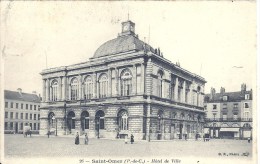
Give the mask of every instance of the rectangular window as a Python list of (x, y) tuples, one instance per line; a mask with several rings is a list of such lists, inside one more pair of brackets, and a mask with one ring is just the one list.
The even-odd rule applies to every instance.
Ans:
[(223, 114), (223, 120), (227, 120), (227, 115), (225, 114)]
[(30, 110), (32, 110), (33, 105), (30, 105)]
[(20, 126), (20, 130), (23, 130), (23, 123), (21, 123)]
[(32, 124), (31, 122), (30, 125), (31, 129), (33, 129)]
[(16, 119), (18, 119), (18, 117), (19, 113), (16, 113)]
[(40, 114), (38, 114), (38, 120), (40, 120)]
[(19, 104), (17, 102), (16, 104), (16, 108), (18, 109), (19, 108)]
[(26, 113), (26, 120), (28, 120), (28, 113)]
[(21, 109), (23, 109), (23, 103), (21, 103)]
[(249, 104), (247, 103), (245, 103), (245, 108), (249, 108)]
[(40, 111), (40, 105), (38, 105), (38, 111)]
[(104, 129), (104, 119), (100, 119), (100, 129)]
[(40, 123), (38, 123), (38, 130), (40, 130)]
[(244, 115), (244, 119), (245, 121), (249, 120), (249, 112), (245, 112)]
[(10, 130), (13, 130), (13, 122), (10, 122)]
[(20, 113), (20, 119), (23, 119), (23, 113)]
[(5, 118), (8, 118), (8, 112), (5, 112)]
[(34, 110), (36, 110), (37, 106), (35, 104), (34, 106)]
[(228, 99), (228, 97), (227, 96), (223, 96), (223, 101), (227, 101)]
[(235, 113), (233, 116), (234, 121), (235, 119), (236, 121), (238, 117)]
[(213, 104), (213, 109), (217, 109), (217, 105), (215, 104)]
[(32, 114), (30, 114), (30, 120), (32, 120)]
[(34, 114), (34, 120), (36, 120), (36, 114)]
[(8, 108), (8, 102), (5, 102), (5, 108)]
[(10, 118), (13, 119), (13, 112), (10, 112)]
[(34, 130), (36, 130), (36, 123), (34, 123)]
[(26, 104), (26, 109), (28, 109), (28, 104)]
[(13, 108), (13, 102), (11, 102), (11, 108)]
[(8, 122), (5, 122), (5, 130), (8, 130)]

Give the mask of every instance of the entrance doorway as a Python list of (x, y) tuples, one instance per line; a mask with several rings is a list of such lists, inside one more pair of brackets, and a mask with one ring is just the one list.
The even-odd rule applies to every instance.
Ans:
[(183, 124), (179, 124), (179, 128), (180, 132), (179, 139), (182, 139), (183, 131)]
[(101, 130), (105, 129), (104, 128), (104, 117), (105, 115), (103, 111), (101, 110), (100, 110), (96, 113), (95, 118), (95, 123), (96, 137), (99, 138), (101, 138), (99, 137), (103, 134), (101, 134)]
[(68, 128), (70, 134), (74, 133), (75, 129), (75, 113), (72, 111), (71, 110), (68, 114), (67, 118), (67, 122)]

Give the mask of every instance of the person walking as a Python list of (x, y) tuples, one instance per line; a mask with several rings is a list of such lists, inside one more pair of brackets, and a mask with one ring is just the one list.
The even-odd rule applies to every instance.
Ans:
[(89, 142), (87, 132), (85, 135), (85, 145), (88, 145), (88, 140)]
[(248, 143), (250, 143), (250, 137), (248, 137), (247, 141), (248, 139)]
[(50, 135), (50, 131), (47, 132), (48, 137), (48, 139)]
[(135, 143), (134, 142), (134, 137), (132, 133), (131, 135), (131, 144)]
[(75, 140), (75, 144), (78, 145), (79, 143), (79, 136), (78, 132), (77, 132)]

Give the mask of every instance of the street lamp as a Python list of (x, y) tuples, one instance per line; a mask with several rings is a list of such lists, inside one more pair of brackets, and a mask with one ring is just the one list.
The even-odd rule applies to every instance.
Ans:
[[(57, 118), (55, 123), (56, 125), (56, 133), (55, 131), (57, 137)], [(55, 120), (55, 117), (53, 115), (52, 119)], [(54, 122), (54, 121), (53, 120), (53, 122)]]

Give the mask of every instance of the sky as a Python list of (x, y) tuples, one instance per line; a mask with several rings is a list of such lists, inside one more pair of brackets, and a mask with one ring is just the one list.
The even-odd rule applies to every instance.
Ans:
[(135, 31), (141, 40), (148, 41), (151, 46), (155, 48), (159, 47), (165, 57), (174, 63), (179, 62), (181, 67), (204, 77), (207, 82), (205, 86), (205, 92), (209, 93), (212, 86), (219, 92), (221, 86), (225, 88), (227, 92), (234, 91), (239, 91), (242, 83), (247, 83), (248, 89), (255, 88), (256, 82), (256, 2), (252, 1), (212, 1), (208, 2), (190, 1), (180, 2), (176, 1), (168, 2), (120, 2), (116, 1), (110, 2), (87, 2), (79, 1), (75, 2), (69, 1), (64, 2), (60, 1), (10, 2), (6, 1), (1, 3), (1, 64), (4, 64), (4, 88), (10, 90), (16, 90), (21, 87), (24, 92), (30, 92), (35, 91), (40, 94), (42, 93), (42, 82), (40, 73), (43, 69), (68, 65), (88, 61), (94, 54), (97, 48), (105, 42), (112, 39), (116, 38), (121, 31), (121, 22), (127, 21), (129, 12), (129, 19), (135, 23)]

